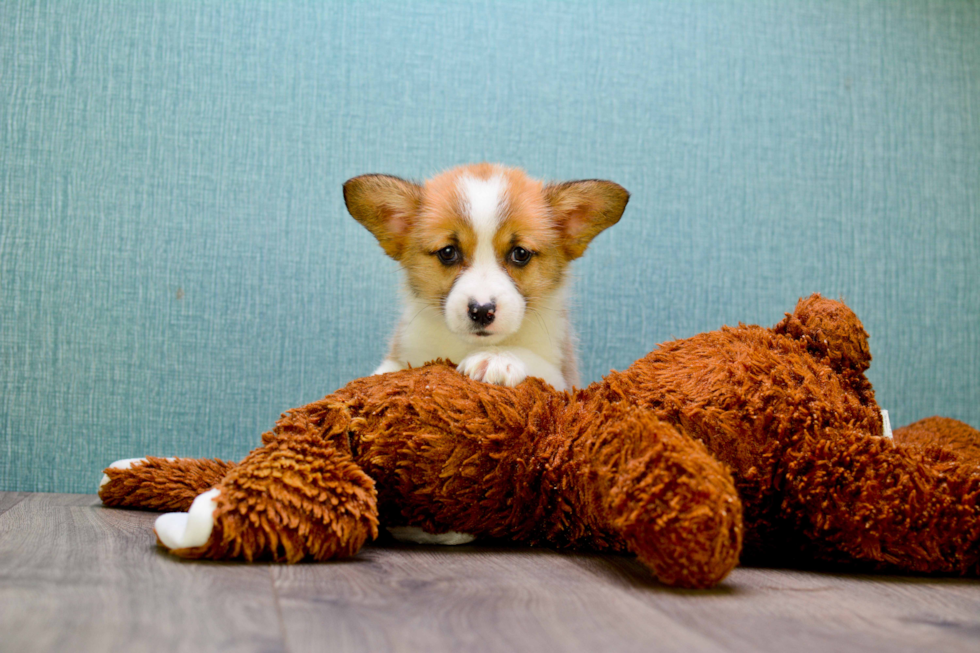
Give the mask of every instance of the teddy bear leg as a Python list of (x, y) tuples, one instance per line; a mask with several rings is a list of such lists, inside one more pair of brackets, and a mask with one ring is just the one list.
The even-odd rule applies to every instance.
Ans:
[(612, 524), (623, 536), (629, 548), (666, 584), (692, 588), (710, 587), (721, 581), (738, 562), (742, 536), (742, 508), (731, 475), (699, 442), (679, 432), (672, 426), (657, 419), (652, 412), (636, 409), (617, 415), (607, 415), (592, 449), (595, 470), (600, 480), (605, 476), (610, 487), (608, 503)]
[(941, 447), (950, 451), (963, 461), (980, 467), (980, 431), (961, 421), (946, 417), (932, 416), (895, 430), (895, 440), (897, 444), (923, 449), (931, 447)]
[(187, 511), (195, 497), (218, 483), (235, 464), (215, 459), (169, 458), (148, 457), (115, 461), (105, 470), (97, 492), (106, 506), (162, 511)]
[(221, 559), (269, 559), (291, 563), (306, 559), (321, 560), (354, 555), (367, 539), (377, 536), (377, 504), (374, 483), (353, 460), (349, 451), (337, 447), (329, 440), (310, 435), (277, 439), (254, 451), (226, 475), (217, 486), (195, 498), (188, 512), (165, 514), (158, 519), (155, 528), (160, 544), (179, 557)]
[(784, 457), (782, 515), (805, 537), (806, 547), (817, 557), (832, 561), (849, 560), (868, 562), (905, 571), (965, 574), (980, 573), (980, 470), (947, 454), (931, 456), (930, 452), (904, 447), (884, 438), (869, 438), (863, 432), (849, 430), (834, 436), (807, 440)]

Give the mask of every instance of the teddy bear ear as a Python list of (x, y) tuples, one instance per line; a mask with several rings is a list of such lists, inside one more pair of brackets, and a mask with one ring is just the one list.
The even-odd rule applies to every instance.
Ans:
[(399, 260), (403, 253), (407, 235), (419, 211), (422, 201), (423, 191), (420, 185), (394, 176), (378, 174), (367, 174), (350, 179), (343, 185), (343, 192), (346, 205), (351, 215), (374, 235), (387, 254), (395, 260)]
[(785, 318), (773, 328), (773, 332), (805, 342), (808, 350), (818, 357), (827, 359), (834, 368), (841, 371), (847, 369), (863, 372), (869, 368), (871, 360), (868, 336), (856, 314), (842, 302), (825, 298), (817, 293), (807, 298), (800, 298), (793, 313), (787, 313)]
[(545, 197), (562, 232), (566, 252), (571, 260), (582, 256), (592, 239), (604, 230), (618, 222), (624, 211), (630, 196), (626, 189), (611, 181), (591, 179), (561, 183), (549, 184), (544, 188)]

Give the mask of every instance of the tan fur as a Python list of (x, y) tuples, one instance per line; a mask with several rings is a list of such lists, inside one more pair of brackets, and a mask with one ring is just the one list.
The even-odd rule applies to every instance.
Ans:
[[(465, 258), (471, 257), (476, 245), (472, 228), (463, 217), (458, 188), (460, 178), (466, 175), (485, 180), (499, 174), (507, 179), (503, 220), (494, 242), (499, 259), (503, 261), (512, 247), (521, 246), (537, 254), (532, 263), (522, 269), (511, 265), (509, 272), (523, 295), (533, 300), (554, 291), (562, 282), (570, 259), (581, 257), (592, 238), (619, 220), (628, 199), (628, 193), (611, 182), (592, 180), (549, 185), (528, 177), (522, 170), (486, 163), (458, 167), (440, 174), (421, 185), (381, 175), (368, 175), (352, 179), (345, 184), (345, 193), (352, 215), (373, 232), (384, 249), (405, 267), (410, 287), (418, 296), (437, 300), (444, 297), (462, 268), (446, 268), (431, 255), (440, 248), (452, 244), (460, 245)], [(387, 228), (382, 224), (387, 216), (397, 216), (398, 228)], [(384, 209), (370, 210), (372, 203)]]
[(621, 216), (629, 198), (629, 194), (620, 186), (604, 180), (585, 180), (548, 185), (545, 189), (545, 196), (559, 222), (564, 237), (563, 243), (568, 259), (574, 259), (583, 255), (588, 245), (596, 235), (616, 223)]
[(422, 193), (418, 185), (389, 175), (364, 175), (350, 180), (344, 184), (343, 191), (346, 204), (352, 215), (373, 234), (389, 256), (396, 260), (401, 258), (406, 235), (410, 230), (422, 200)]

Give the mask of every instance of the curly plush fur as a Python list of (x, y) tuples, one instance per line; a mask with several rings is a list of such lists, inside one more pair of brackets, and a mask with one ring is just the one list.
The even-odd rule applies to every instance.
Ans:
[[(695, 587), (709, 586), (721, 580), (737, 562), (741, 539), (741, 507), (729, 472), (700, 445), (646, 412), (617, 401), (588, 400), (588, 393), (559, 393), (535, 378), (513, 388), (491, 386), (462, 377), (449, 365), (438, 363), (411, 370), (357, 380), (327, 398), (285, 414), (263, 443), (220, 481), (212, 535), (206, 546), (173, 551), (184, 557), (255, 559), (265, 557), (293, 562), (306, 558), (321, 560), (353, 554), (367, 539), (376, 536), (379, 518), (389, 525), (416, 525), (432, 532), (455, 530), (532, 544), (635, 552), (666, 583)], [(106, 469), (110, 480), (99, 493), (108, 506), (147, 507), (138, 493), (146, 478), (145, 464), (126, 469)], [(173, 483), (182, 482), (185, 469), (177, 460), (171, 465)], [(154, 469), (168, 461), (151, 459)]]
[(980, 433), (959, 422), (936, 420), (898, 430), (894, 441), (883, 438), (880, 412), (864, 373), (870, 362), (867, 335), (856, 316), (843, 304), (814, 295), (772, 329), (741, 325), (665, 344), (631, 366), (579, 391), (560, 393), (535, 378), (509, 389), (467, 380), (446, 363), (356, 380), (324, 399), (286, 413), (254, 452), (220, 478), (203, 478), (187, 462), (152, 459), (125, 469), (109, 468), (100, 495), (106, 505), (187, 510), (193, 497), (185, 490), (175, 502), (178, 488), (218, 488), (211, 538), (201, 547), (172, 551), (184, 557), (321, 560), (352, 554), (377, 533), (378, 524), (419, 526), (430, 532), (458, 531), (527, 543), (635, 552), (662, 582), (685, 587), (708, 587), (720, 581), (737, 562), (744, 538), (746, 558), (771, 564), (803, 564), (819, 560), (911, 571), (976, 574), (980, 557)]

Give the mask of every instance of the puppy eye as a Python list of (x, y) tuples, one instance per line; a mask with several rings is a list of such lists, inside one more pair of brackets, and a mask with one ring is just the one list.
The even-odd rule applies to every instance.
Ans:
[(452, 265), (458, 262), (459, 258), (459, 251), (457, 247), (452, 245), (449, 245), (437, 251), (436, 255), (444, 265)]
[(533, 253), (522, 247), (515, 247), (510, 252), (508, 256), (510, 262), (519, 267), (523, 267), (531, 260)]

